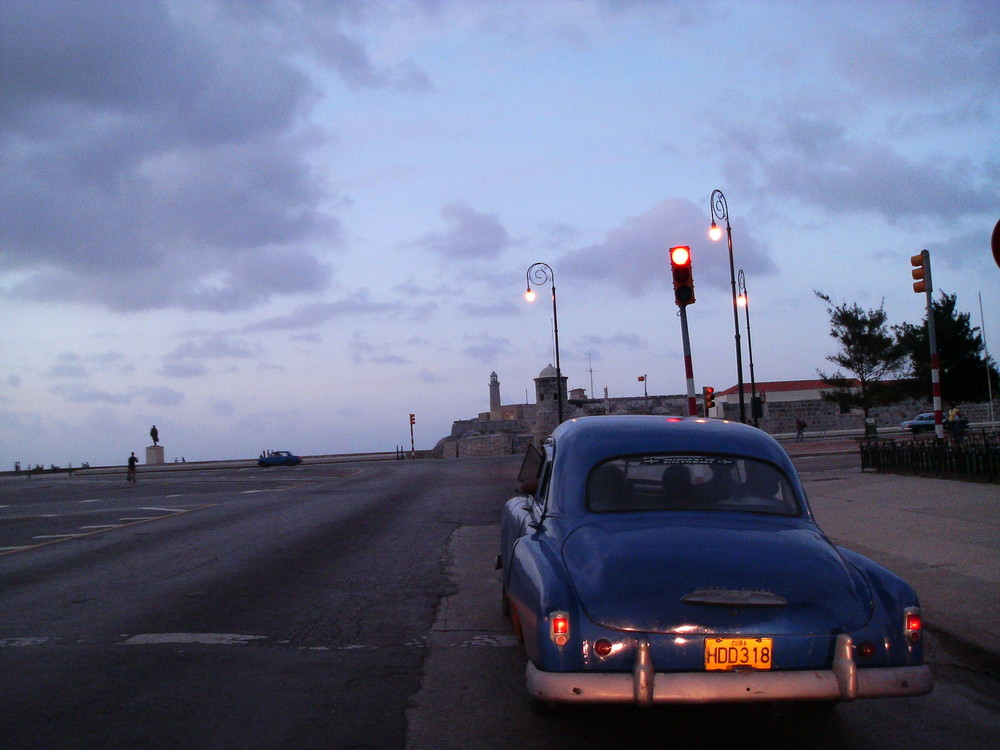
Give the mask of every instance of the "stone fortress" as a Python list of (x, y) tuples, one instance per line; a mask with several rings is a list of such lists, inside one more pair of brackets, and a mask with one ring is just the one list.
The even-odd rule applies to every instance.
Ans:
[[(558, 377), (555, 368), (549, 363), (535, 379), (535, 403), (502, 404), (499, 379), (495, 371), (489, 375), (489, 411), (480, 413), (476, 418), (454, 421), (450, 435), (439, 441), (434, 453), (447, 458), (475, 456), (522, 454), (531, 442), (540, 444), (559, 424), (559, 399), (563, 398), (563, 420), (586, 416), (608, 414), (643, 414), (682, 416), (687, 415), (687, 396), (683, 394), (608, 398), (606, 388), (604, 398), (588, 398), (583, 387), (567, 392), (567, 376)], [(765, 397), (759, 427), (772, 435), (794, 435), (796, 420), (801, 419), (807, 423), (806, 434), (823, 434), (840, 430), (862, 431), (866, 427), (861, 410), (841, 411), (837, 404), (823, 400), (819, 392), (828, 387), (819, 380), (762, 382), (756, 384), (757, 395)], [(933, 409), (929, 403), (909, 401), (872, 409), (870, 414), (875, 420), (877, 428), (895, 428), (901, 421)], [(738, 389), (734, 386), (716, 394), (716, 408), (709, 416), (739, 421)], [(989, 419), (988, 404), (964, 404), (965, 415), (972, 421)], [(745, 400), (749, 422), (750, 388), (745, 384)], [(699, 415), (702, 408), (699, 394)]]
[(451, 435), (438, 443), (444, 457), (520, 454), (526, 450), (528, 443), (540, 444), (559, 424), (559, 399), (562, 399), (563, 419), (602, 414), (650, 414), (679, 415), (685, 413), (687, 400), (685, 395), (611, 398), (596, 399), (588, 398), (584, 389), (580, 388), (567, 393), (567, 376), (558, 377), (556, 369), (550, 364), (543, 368), (535, 379), (535, 404), (502, 404), (499, 379), (496, 372), (491, 373), (489, 384), (489, 411), (481, 413), (474, 419), (454, 421)]

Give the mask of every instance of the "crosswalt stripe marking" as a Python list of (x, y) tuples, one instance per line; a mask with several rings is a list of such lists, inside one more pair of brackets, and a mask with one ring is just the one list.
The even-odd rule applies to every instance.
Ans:
[[(187, 509), (179, 510), (166, 515), (130, 520), (114, 527), (118, 529), (152, 521), (165, 519), (213, 507), (217, 504), (213, 503)], [(35, 544), (16, 547), (0, 548), (0, 556), (39, 548), (45, 546), (66, 541), (66, 537), (61, 538), (55, 538)], [(104, 528), (74, 535), (70, 538), (77, 539), (103, 533), (112, 530), (111, 528)]]

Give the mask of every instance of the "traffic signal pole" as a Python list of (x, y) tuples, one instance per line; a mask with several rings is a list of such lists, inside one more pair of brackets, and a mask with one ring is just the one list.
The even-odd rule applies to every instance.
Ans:
[(414, 434), (415, 414), (411, 413), (409, 415), (410, 432), (411, 444), (411, 460), (415, 460), (415, 449)]
[(685, 305), (679, 307), (681, 324), (682, 340), (687, 388), (688, 412), (689, 416), (697, 416), (697, 405), (693, 372), (693, 368), (686, 312), (687, 306)]
[(682, 340), (687, 390), (689, 416), (697, 416), (697, 403), (695, 393), (694, 378), (686, 311), (688, 305), (695, 302), (691, 255), (689, 246), (677, 246), (670, 248), (669, 254), (675, 298), (675, 303), (678, 307), (681, 322)]
[(924, 292), (926, 296), (928, 335), (930, 347), (930, 356), (932, 387), (933, 406), (935, 418), (935, 433), (938, 440), (943, 440), (944, 434), (940, 380), (939, 361), (936, 337), (936, 329), (933, 312), (932, 299), (933, 290), (929, 250), (925, 249), (919, 254), (911, 257), (913, 284), (913, 288), (916, 293)]

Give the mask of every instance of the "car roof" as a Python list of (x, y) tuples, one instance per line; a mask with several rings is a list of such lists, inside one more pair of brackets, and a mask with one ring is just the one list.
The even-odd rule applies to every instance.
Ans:
[(587, 476), (595, 465), (615, 457), (643, 454), (721, 454), (748, 457), (775, 464), (790, 478), (798, 495), (804, 499), (804, 493), (793, 464), (784, 449), (768, 434), (751, 426), (725, 420), (642, 415), (612, 415), (576, 418), (563, 423), (552, 433), (552, 447), (554, 455), (551, 498), (555, 504), (549, 512), (573, 511), (582, 508)]

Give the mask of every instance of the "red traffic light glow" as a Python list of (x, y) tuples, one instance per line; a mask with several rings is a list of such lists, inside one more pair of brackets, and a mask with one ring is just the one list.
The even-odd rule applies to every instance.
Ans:
[(695, 302), (691, 255), (689, 246), (676, 246), (669, 249), (671, 268), (676, 305), (682, 307)]

